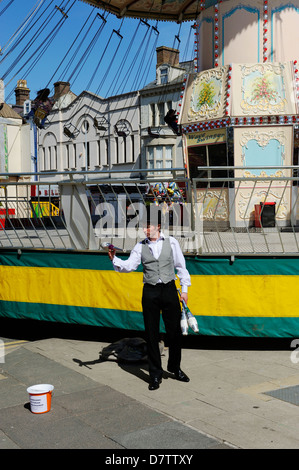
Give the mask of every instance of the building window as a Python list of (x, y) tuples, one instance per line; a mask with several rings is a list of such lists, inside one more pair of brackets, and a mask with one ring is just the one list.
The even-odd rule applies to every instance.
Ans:
[(127, 140), (125, 139), (123, 139), (123, 143), (124, 155), (124, 163), (127, 163)]
[(53, 169), (57, 170), (57, 163), (58, 165), (57, 158), (57, 147), (55, 146), (52, 147), (53, 164)]
[(102, 164), (108, 165), (109, 163), (109, 146), (108, 139), (105, 139), (105, 156), (104, 163)]
[(164, 119), (165, 113), (165, 107), (164, 103), (159, 103), (158, 105), (159, 121), (159, 125), (164, 125), (165, 123)]
[(168, 68), (165, 67), (160, 69), (160, 84), (167, 84), (168, 82)]
[(50, 147), (48, 148), (49, 154), (49, 161), (48, 168), (49, 170), (53, 170), (52, 161), (53, 163), (53, 156), (52, 147)]
[(134, 135), (131, 135), (131, 148), (132, 162), (135, 162), (135, 142)]
[(101, 160), (101, 142), (99, 139), (97, 142), (97, 160), (96, 165), (100, 166)]
[(165, 147), (165, 168), (171, 168), (173, 166), (172, 157), (172, 146), (169, 145)]
[[(229, 161), (227, 153), (227, 146), (225, 142), (220, 144), (196, 146), (188, 148), (189, 171), (191, 178), (219, 178), (223, 177), (226, 178), (230, 176), (228, 170), (215, 169), (203, 170), (198, 170), (198, 167), (211, 167), (232, 166), (234, 163)], [(198, 182), (196, 187), (217, 187), (228, 186), (227, 182), (223, 183), (220, 181), (210, 182)]]
[(119, 140), (117, 136), (115, 139), (116, 155), (116, 164), (120, 163), (119, 160)]
[(81, 129), (84, 134), (87, 134), (89, 130), (89, 124), (87, 120), (84, 120), (82, 124)]
[(172, 101), (167, 101), (169, 102), (165, 102), (153, 103), (149, 105), (149, 125), (150, 127), (154, 127), (164, 125), (166, 125), (164, 118), (168, 111), (173, 108)]
[(168, 101), (166, 104), (167, 108), (167, 112), (171, 109), (175, 108), (174, 107), (172, 103), (172, 101)]
[(74, 168), (77, 168), (77, 145), (75, 144), (73, 144), (74, 154)]
[(88, 142), (86, 142), (84, 146), (86, 159), (86, 167), (89, 168), (90, 166), (90, 143)]
[(43, 147), (41, 150), (41, 161), (40, 170), (45, 170), (46, 168), (46, 149)]
[(69, 144), (66, 144), (66, 155), (65, 168), (68, 169), (70, 168), (70, 148)]
[[(173, 167), (173, 146), (149, 146), (147, 149), (147, 166), (149, 170), (156, 169), (165, 169)], [(155, 174), (168, 174), (165, 172), (155, 172)]]
[(149, 118), (150, 126), (151, 126), (155, 127), (156, 125), (156, 115), (155, 104), (153, 103), (151, 104), (150, 105), (150, 120)]
[(149, 147), (148, 150), (148, 167), (149, 169), (153, 169), (155, 168), (154, 153), (154, 147)]
[(57, 151), (56, 146), (49, 146), (48, 149), (48, 169), (51, 170), (56, 170), (57, 168)]
[(27, 115), (31, 110), (31, 102), (30, 100), (26, 100), (23, 105), (23, 109), (24, 115)]

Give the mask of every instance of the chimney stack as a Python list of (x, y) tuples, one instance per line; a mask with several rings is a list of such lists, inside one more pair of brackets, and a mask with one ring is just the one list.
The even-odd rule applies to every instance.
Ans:
[(54, 83), (54, 99), (55, 101), (59, 99), (61, 97), (67, 94), (70, 90), (70, 83), (68, 82), (60, 81)]
[(17, 87), (15, 88), (16, 104), (18, 106), (23, 106), (23, 105), (25, 101), (30, 99), (30, 89), (27, 88), (27, 81), (25, 80), (18, 80), (17, 83)]
[(156, 49), (157, 57), (157, 62), (156, 67), (158, 67), (163, 64), (168, 64), (172, 66), (179, 66), (179, 50), (171, 48), (165, 46), (161, 46)]

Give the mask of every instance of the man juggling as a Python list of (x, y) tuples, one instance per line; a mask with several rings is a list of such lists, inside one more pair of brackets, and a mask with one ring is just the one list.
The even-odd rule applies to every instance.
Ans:
[[(142, 241), (136, 244), (127, 260), (123, 260), (116, 256), (114, 247), (110, 247), (108, 255), (112, 262), (115, 271), (122, 273), (128, 273), (136, 270), (141, 263), (143, 267), (143, 284), (142, 304), (147, 346), (150, 381), (149, 390), (157, 390), (161, 384), (163, 372), (159, 347), (160, 334), (159, 329), (161, 311), (165, 327), (169, 349), (169, 353), (167, 369), (178, 381), (189, 382), (189, 377), (180, 369), (181, 357), (181, 311), (180, 300), (188, 303), (188, 288), (191, 284), (190, 275), (186, 268), (185, 260), (178, 241), (172, 236), (166, 237), (161, 231), (161, 212), (157, 206), (148, 206), (146, 221), (143, 228), (146, 238)], [(181, 298), (179, 299), (175, 283), (176, 271), (181, 283)]]

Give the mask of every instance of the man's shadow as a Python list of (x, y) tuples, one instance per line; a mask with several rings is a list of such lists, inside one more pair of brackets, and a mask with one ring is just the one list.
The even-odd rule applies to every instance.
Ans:
[(149, 382), (148, 371), (148, 364), (146, 360), (141, 361), (137, 361), (129, 363), (123, 361), (116, 358), (107, 358), (103, 359), (100, 355), (99, 359), (84, 362), (77, 358), (73, 358), (73, 362), (77, 363), (81, 367), (85, 367), (91, 370), (93, 365), (110, 362), (116, 363), (123, 370), (145, 381), (145, 382)]
[[(148, 362), (146, 358), (141, 360), (131, 361), (130, 362), (116, 357), (108, 358), (101, 357), (101, 351), (99, 354), (99, 358), (91, 361), (82, 361), (76, 358), (73, 358), (73, 362), (77, 363), (81, 367), (85, 367), (92, 370), (92, 367), (90, 367), (98, 364), (110, 362), (117, 363), (120, 368), (125, 371), (135, 376), (148, 383), (150, 382), (149, 371), (148, 366)], [(167, 379), (167, 378), (172, 375), (165, 371), (163, 371), (163, 379)], [(163, 356), (164, 354), (162, 351), (161, 355)]]

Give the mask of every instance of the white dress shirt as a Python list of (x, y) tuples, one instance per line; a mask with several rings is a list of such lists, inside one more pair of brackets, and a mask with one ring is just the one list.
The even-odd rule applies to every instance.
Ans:
[[(178, 242), (175, 238), (170, 236), (169, 239), (172, 250), (174, 263), (174, 267), (180, 280), (182, 291), (187, 294), (188, 288), (191, 284), (191, 279), (188, 271), (186, 267), (185, 259)], [(115, 255), (113, 259), (113, 266), (116, 272), (128, 273), (136, 270), (141, 262), (142, 242), (138, 242), (132, 250), (128, 259), (124, 261)], [(163, 241), (165, 237), (161, 231), (159, 239), (152, 241), (147, 238), (145, 239), (155, 259), (158, 259), (161, 253)]]

